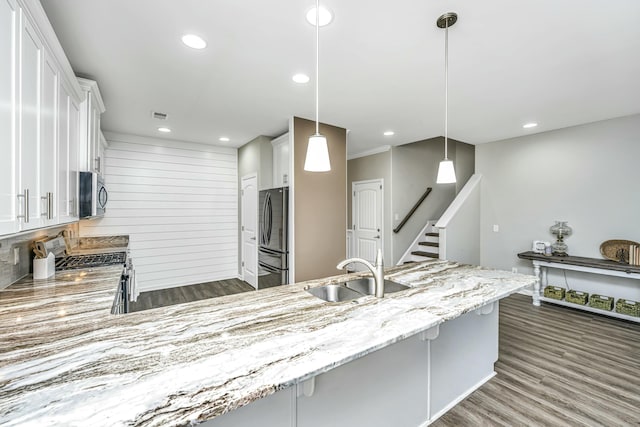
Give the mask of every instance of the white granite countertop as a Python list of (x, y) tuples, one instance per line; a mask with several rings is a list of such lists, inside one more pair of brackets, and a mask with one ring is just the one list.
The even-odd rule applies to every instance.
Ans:
[(53, 280), (34, 282), (26, 278), (0, 292), (0, 424), (4, 426), (32, 425), (99, 426), (162, 426), (187, 425), (212, 418), (427, 329), (506, 296), (534, 283), (535, 277), (441, 261), (430, 261), (389, 269), (385, 277), (413, 287), (380, 299), (370, 296), (340, 303), (327, 303), (304, 291), (305, 287), (343, 280), (343, 276), (188, 303), (117, 316), (109, 314), (121, 268), (117, 266), (58, 273)]

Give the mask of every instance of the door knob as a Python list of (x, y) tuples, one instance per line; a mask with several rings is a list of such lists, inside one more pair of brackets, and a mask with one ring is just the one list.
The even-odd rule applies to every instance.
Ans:
[(375, 239), (379, 239), (380, 237), (380, 235), (374, 237)]

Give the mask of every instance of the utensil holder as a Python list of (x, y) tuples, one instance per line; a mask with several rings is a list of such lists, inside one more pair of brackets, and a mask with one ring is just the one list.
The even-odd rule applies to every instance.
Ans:
[(55, 257), (53, 253), (49, 253), (49, 255), (45, 258), (35, 258), (33, 261), (33, 280), (40, 280), (47, 279), (55, 275)]

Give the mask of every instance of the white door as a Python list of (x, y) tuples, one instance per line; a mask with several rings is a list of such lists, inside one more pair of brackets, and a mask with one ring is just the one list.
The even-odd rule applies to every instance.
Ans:
[[(369, 261), (373, 263), (375, 259), (378, 249), (382, 249), (383, 223), (383, 179), (372, 180), (353, 182), (352, 185), (352, 221), (355, 256)], [(355, 268), (357, 264), (351, 266)]]
[(241, 217), (242, 253), (242, 279), (257, 289), (257, 272), (258, 264), (257, 260), (258, 256), (257, 243), (256, 239), (257, 233), (258, 192), (257, 187), (257, 174), (253, 174), (242, 177), (241, 185)]

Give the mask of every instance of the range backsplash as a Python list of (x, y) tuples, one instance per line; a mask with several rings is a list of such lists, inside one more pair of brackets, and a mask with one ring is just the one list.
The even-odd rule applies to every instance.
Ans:
[[(32, 261), (34, 256), (30, 246), (32, 241), (48, 236), (52, 237), (66, 229), (72, 230), (72, 236), (78, 236), (78, 223), (63, 225), (45, 229), (41, 229), (28, 232), (22, 234), (9, 236), (5, 238), (0, 238), (0, 289), (4, 288), (30, 273), (32, 270)], [(14, 266), (14, 248), (19, 248), (19, 263)]]

